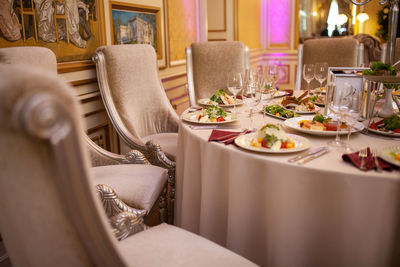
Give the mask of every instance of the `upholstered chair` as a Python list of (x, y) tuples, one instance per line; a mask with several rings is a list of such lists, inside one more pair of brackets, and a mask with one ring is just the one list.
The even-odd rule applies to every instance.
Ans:
[(249, 68), (249, 50), (242, 42), (234, 41), (232, 42), (208, 42), (192, 43), (190, 47), (186, 48), (186, 54), (187, 74), (189, 99), (192, 106), (196, 105), (198, 99), (211, 97), (215, 93), (218, 88), (227, 88), (227, 73), (232, 72), (244, 72), (245, 69)]
[(143, 153), (152, 164), (168, 169), (169, 175), (168, 209), (170, 213), (169, 218), (173, 217), (175, 174), (175, 160), (177, 141), (177, 135), (179, 118), (170, 103), (159, 78), (156, 53), (153, 47), (149, 45), (116, 45), (99, 47), (93, 57), (96, 64), (97, 74), (102, 98), (108, 114), (120, 138), (121, 151), (135, 149)]
[[(327, 38), (313, 39), (305, 41), (303, 45), (299, 45), (298, 50), (298, 58), (296, 78), (296, 90), (305, 89), (307, 88), (307, 84), (303, 77), (303, 64), (314, 64), (318, 62), (327, 62), (330, 67), (357, 67), (364, 63), (363, 55), (364, 47), (355, 39), (351, 37), (345, 37), (343, 38)], [(310, 88), (315, 88), (320, 86), (319, 82), (314, 79), (310, 84)]]
[[(124, 155), (120, 155), (104, 150), (95, 143), (85, 134), (83, 134), (84, 139), (89, 152), (93, 168), (90, 169), (95, 177), (95, 181), (98, 185), (98, 190), (108, 214), (111, 216), (123, 210), (129, 210), (136, 213), (145, 218), (145, 222), (151, 225), (157, 224), (161, 221), (167, 221), (166, 192), (166, 182), (168, 178), (168, 174), (164, 169), (151, 165), (147, 159), (140, 152), (132, 150)], [(48, 76), (57, 76), (57, 64), (55, 54), (49, 49), (41, 47), (17, 47), (13, 48), (0, 48), (0, 64), (23, 64), (29, 68), (38, 68), (46, 72)], [(18, 73), (18, 77), (24, 73)]]
[(69, 88), (63, 81), (36, 69), (10, 65), (0, 65), (0, 160), (0, 228), (6, 248), (12, 263), (16, 266), (145, 266), (254, 266), (251, 262), (205, 239), (171, 225), (163, 224), (148, 229), (136, 215), (127, 211), (117, 214), (109, 221), (95, 192), (95, 184), (82, 134), (79, 107)]

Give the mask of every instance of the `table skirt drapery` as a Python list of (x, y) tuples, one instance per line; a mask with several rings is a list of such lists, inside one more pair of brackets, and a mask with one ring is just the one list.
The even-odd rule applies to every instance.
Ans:
[[(175, 221), (177, 225), (207, 238), (263, 266), (390, 266), (396, 258), (394, 251), (398, 245), (400, 233), (399, 223), (400, 215), (400, 172), (362, 172), (341, 159), (341, 154), (335, 150), (303, 166), (288, 163), (287, 160), (297, 154), (270, 154), (252, 153), (231, 145), (207, 141), (211, 130), (191, 130), (186, 123), (181, 123), (178, 142)], [(352, 137), (352, 144), (359, 147), (371, 146), (380, 148), (399, 145), (400, 141), (390, 141), (366, 136), (358, 133)], [(309, 138), (313, 147), (325, 145), (333, 137), (319, 137), (288, 131)], [(260, 114), (255, 116), (258, 126), (266, 122), (282, 122), (267, 116), (264, 120)], [(239, 123), (243, 127), (247, 125), (245, 109), (240, 108)]]

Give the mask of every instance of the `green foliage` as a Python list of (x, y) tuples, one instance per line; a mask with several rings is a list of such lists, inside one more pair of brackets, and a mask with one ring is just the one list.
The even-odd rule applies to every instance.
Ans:
[(225, 110), (217, 106), (209, 106), (205, 108), (207, 114), (210, 119), (213, 118), (223, 117), (224, 119), (227, 115), (227, 114)]
[(378, 16), (378, 23), (379, 27), (377, 32), (376, 35), (384, 41), (388, 40), (388, 32), (389, 14), (390, 6), (389, 4), (385, 6), (380, 10), (379, 10), (377, 14)]
[(391, 75), (396, 77), (397, 71), (391, 64), (386, 64), (382, 62), (378, 61), (379, 62), (375, 62), (369, 67), (371, 68), (363, 71), (363, 75), (379, 75), (379, 72), (386, 71)]
[(326, 118), (322, 115), (320, 114), (318, 114), (313, 117), (313, 121), (316, 121), (321, 123), (325, 122), (329, 122), (331, 120), (330, 118)]
[(210, 98), (210, 100), (218, 103), (219, 104), (221, 104), (223, 102), (221, 98), (220, 97), (221, 95), (226, 94), (225, 90), (223, 88), (219, 88), (221, 89), (218, 89), (214, 95)]
[(395, 114), (384, 120), (384, 126), (386, 130), (392, 130), (399, 129), (400, 127), (400, 117)]

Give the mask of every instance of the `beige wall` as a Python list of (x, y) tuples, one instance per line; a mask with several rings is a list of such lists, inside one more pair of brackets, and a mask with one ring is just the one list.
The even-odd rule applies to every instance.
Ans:
[(238, 23), (237, 21), (238, 29), (238, 34), (237, 38), (249, 47), (250, 49), (259, 48), (261, 47), (260, 38), (260, 24), (261, 22), (260, 18), (261, 6), (261, 0), (238, 0), (237, 13), (238, 11)]

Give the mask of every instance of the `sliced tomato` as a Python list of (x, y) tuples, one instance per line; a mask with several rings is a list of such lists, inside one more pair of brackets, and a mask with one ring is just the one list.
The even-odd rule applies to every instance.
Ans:
[(287, 142), (282, 142), (281, 147), (279, 148), (283, 149), (287, 148)]
[(326, 127), (326, 131), (337, 131), (337, 123), (332, 123), (326, 122), (322, 124)]
[(268, 148), (267, 145), (267, 141), (266, 140), (262, 140), (261, 144), (262, 146), (263, 147)]
[(203, 116), (202, 115), (198, 115), (198, 119), (197, 117), (198, 121), (200, 121), (200, 120)]
[(221, 122), (226, 120), (224, 118), (220, 116), (220, 117), (217, 118), (217, 122)]
[(377, 130), (377, 125), (374, 123), (370, 123), (372, 124), (368, 127), (374, 130)]
[(393, 130), (394, 133), (400, 133), (400, 128), (396, 128), (398, 129)]

